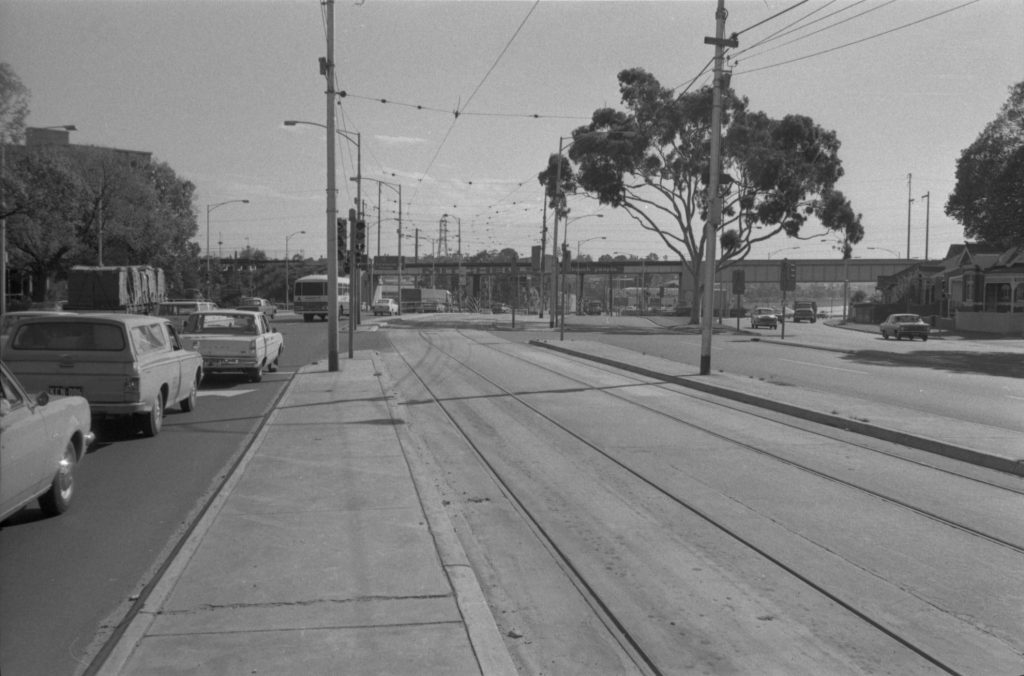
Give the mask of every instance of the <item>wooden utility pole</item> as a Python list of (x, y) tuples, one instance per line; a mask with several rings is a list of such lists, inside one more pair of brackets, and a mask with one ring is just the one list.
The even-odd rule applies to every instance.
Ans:
[(704, 38), (705, 44), (715, 45), (713, 84), (713, 103), (711, 123), (710, 160), (708, 187), (708, 201), (711, 208), (704, 232), (705, 249), (704, 289), (702, 307), (702, 339), (700, 365), (700, 375), (710, 375), (711, 342), (713, 328), (716, 251), (715, 245), (722, 214), (722, 204), (719, 185), (722, 171), (721, 151), (722, 89), (724, 47), (738, 47), (738, 42), (735, 35), (725, 39), (725, 22), (728, 15), (723, 0), (718, 0), (716, 15), (716, 38)]

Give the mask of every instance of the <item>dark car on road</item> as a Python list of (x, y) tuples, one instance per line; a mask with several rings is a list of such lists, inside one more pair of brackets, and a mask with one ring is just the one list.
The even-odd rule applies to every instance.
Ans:
[(883, 338), (887, 339), (892, 336), (899, 340), (905, 337), (912, 339), (918, 337), (927, 342), (930, 329), (930, 325), (917, 314), (900, 313), (890, 315), (885, 321), (880, 324), (880, 330)]

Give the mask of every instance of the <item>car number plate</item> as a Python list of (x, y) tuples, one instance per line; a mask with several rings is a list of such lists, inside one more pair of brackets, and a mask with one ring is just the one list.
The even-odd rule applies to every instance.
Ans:
[(82, 396), (82, 387), (78, 386), (72, 386), (50, 385), (48, 388), (48, 393), (52, 395), (61, 396)]

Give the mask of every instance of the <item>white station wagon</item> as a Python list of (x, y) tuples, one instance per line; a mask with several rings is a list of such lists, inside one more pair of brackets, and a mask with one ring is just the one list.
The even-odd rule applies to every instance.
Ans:
[(146, 436), (156, 436), (161, 429), (165, 407), (178, 404), (183, 411), (192, 411), (196, 405), (198, 388), (203, 376), (203, 359), (198, 352), (184, 349), (174, 328), (166, 318), (129, 314), (69, 314), (29, 318), (20, 323), (9, 337), (4, 352), (4, 360), (28, 391), (81, 396), (88, 400), (93, 417), (132, 416)]

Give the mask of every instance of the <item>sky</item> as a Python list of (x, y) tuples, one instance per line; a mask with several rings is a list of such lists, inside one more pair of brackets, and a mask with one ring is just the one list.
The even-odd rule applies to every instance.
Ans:
[[(397, 253), (398, 184), (402, 195), (403, 255), (413, 256), (418, 232), (420, 254), (454, 252), (473, 253), (512, 247), (525, 257), (540, 240), (544, 196), (536, 177), (564, 138), (602, 106), (622, 109), (616, 75), (626, 68), (643, 67), (667, 87), (687, 86), (714, 56), (704, 38), (715, 34), (715, 1), (588, 1), (340, 0), (334, 4), (338, 103), (338, 163), (339, 209), (344, 213), (357, 199), (356, 133), (359, 142), (371, 255)], [(0, 61), (8, 63), (31, 92), (29, 126), (76, 125), (70, 142), (150, 152), (194, 185), (199, 245), (225, 257), (252, 245), (274, 258), (299, 253), (318, 258), (326, 251), (326, 83), (317, 61), (327, 54), (324, 6), (316, 0), (0, 0)], [(1024, 80), (1024, 3), (1019, 0), (921, 0), (871, 1), (727, 0), (726, 34), (739, 33), (739, 47), (729, 54), (733, 89), (772, 117), (803, 114), (838, 135), (845, 174), (837, 185), (861, 215), (866, 234), (854, 257), (907, 257), (918, 258), (939, 256), (964, 239), (962, 227), (944, 214), (960, 154), (998, 113), (1013, 84)], [(666, 246), (619, 211), (573, 195), (567, 240), (571, 249), (586, 254), (670, 254)], [(793, 241), (781, 236), (754, 248), (753, 257), (827, 258), (839, 256), (835, 240)], [(284, 119), (312, 123), (287, 127)]]

